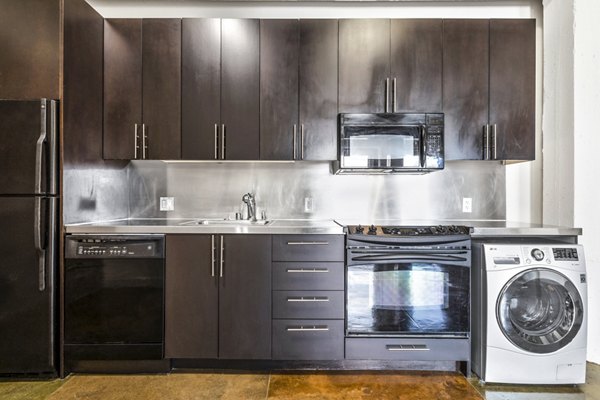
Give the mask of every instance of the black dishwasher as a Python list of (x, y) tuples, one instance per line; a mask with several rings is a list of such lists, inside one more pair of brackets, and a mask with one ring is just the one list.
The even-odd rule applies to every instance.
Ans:
[(64, 336), (65, 360), (158, 360), (163, 358), (164, 328), (164, 286), (165, 266), (164, 235), (71, 235), (66, 237), (65, 246)]

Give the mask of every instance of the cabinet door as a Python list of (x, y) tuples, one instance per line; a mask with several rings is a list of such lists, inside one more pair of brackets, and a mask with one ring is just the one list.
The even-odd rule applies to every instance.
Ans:
[(220, 150), (226, 159), (259, 160), (259, 106), (260, 102), (259, 67), (259, 43), (260, 27), (259, 20), (245, 19), (223, 19), (221, 23), (222, 29), (221, 104), (221, 119), (223, 131), (221, 133), (221, 144), (225, 143), (224, 148)]
[(142, 112), (142, 24), (140, 19), (106, 19), (104, 23), (104, 74), (103, 159), (135, 159), (136, 155), (141, 156), (136, 150), (135, 127), (138, 123), (139, 130), (138, 134), (141, 135)]
[(144, 19), (142, 23), (143, 38), (142, 43), (143, 71), (143, 110), (142, 114), (146, 138), (141, 140), (142, 151), (146, 159), (181, 159), (181, 19)]
[(488, 123), (489, 29), (489, 20), (444, 20), (443, 63), (443, 110), (445, 114), (445, 152), (447, 160), (466, 159), (483, 159), (483, 128)]
[(299, 92), (299, 121), (300, 125), (299, 148), (299, 159), (306, 160), (333, 160), (337, 159), (338, 67), (338, 20), (300, 20)]
[(389, 100), (387, 96), (386, 81), (390, 76), (390, 20), (384, 19), (339, 20), (339, 112), (344, 113), (357, 113), (386, 112), (386, 106)]
[(392, 83), (392, 111), (411, 111), (438, 112), (442, 110), (442, 20), (403, 19), (391, 21), (391, 78), (396, 79)]
[(219, 357), (225, 359), (270, 359), (271, 355), (271, 237), (267, 235), (238, 235), (222, 235), (223, 256), (222, 261), (222, 274), (220, 278), (219, 309)]
[(213, 235), (167, 235), (166, 240), (165, 317), (165, 358), (217, 358), (218, 342), (218, 280), (216, 267), (213, 263), (211, 255)]
[(283, 20), (261, 20), (260, 27), (260, 159), (267, 160), (292, 160), (298, 158), (298, 77), (298, 63), (299, 37), (298, 20)]
[(221, 41), (221, 19), (186, 19), (182, 19), (182, 116), (182, 158), (188, 160), (206, 160), (218, 158), (218, 132), (220, 121)]
[(489, 123), (495, 125), (496, 139), (496, 153), (494, 158), (507, 160), (535, 160), (535, 70), (536, 58), (535, 20), (522, 19), (520, 20), (490, 20), (490, 114)]

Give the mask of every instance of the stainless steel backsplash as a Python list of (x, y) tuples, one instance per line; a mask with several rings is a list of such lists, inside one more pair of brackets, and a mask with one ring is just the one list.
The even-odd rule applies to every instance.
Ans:
[[(159, 161), (133, 161), (128, 165), (129, 217), (234, 217), (235, 213), (243, 210), (241, 198), (247, 192), (255, 193), (259, 215), (264, 210), (268, 218), (316, 218), (367, 221), (378, 219), (506, 219), (505, 168), (498, 162), (462, 161), (448, 162), (445, 170), (424, 175), (390, 175), (340, 176), (331, 174), (331, 163), (323, 162), (273, 163), (265, 162), (233, 162), (167, 163)], [(159, 212), (159, 200), (161, 196), (175, 197), (175, 211)], [(462, 213), (462, 197), (472, 197), (472, 213)], [(305, 212), (305, 198), (312, 198), (313, 211)]]

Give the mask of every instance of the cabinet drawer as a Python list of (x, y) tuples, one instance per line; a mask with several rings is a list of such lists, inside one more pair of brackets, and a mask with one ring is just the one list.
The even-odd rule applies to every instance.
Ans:
[(276, 262), (272, 264), (273, 270), (273, 290), (344, 290), (344, 262), (339, 262), (335, 263), (331, 262), (315, 262), (311, 263), (305, 262)]
[(273, 291), (273, 318), (302, 319), (310, 318), (329, 319), (344, 319), (344, 291)]
[(344, 358), (344, 320), (273, 320), (273, 336), (272, 355), (274, 360), (340, 360)]
[(344, 251), (345, 244), (343, 235), (273, 235), (273, 261), (344, 261)]
[(371, 360), (404, 360), (409, 361), (413, 360), (426, 361), (449, 361), (470, 360), (470, 343), (468, 339), (432, 339), (410, 338), (401, 339), (395, 338), (386, 339), (384, 338), (346, 338), (345, 343), (346, 359)]

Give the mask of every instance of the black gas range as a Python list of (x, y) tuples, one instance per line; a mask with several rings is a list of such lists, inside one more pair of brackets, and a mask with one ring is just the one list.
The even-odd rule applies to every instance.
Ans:
[(355, 235), (393, 237), (414, 237), (437, 236), (460, 235), (470, 235), (470, 228), (465, 226), (455, 225), (412, 226), (376, 225), (364, 226), (359, 224), (346, 226), (346, 233), (349, 235)]

